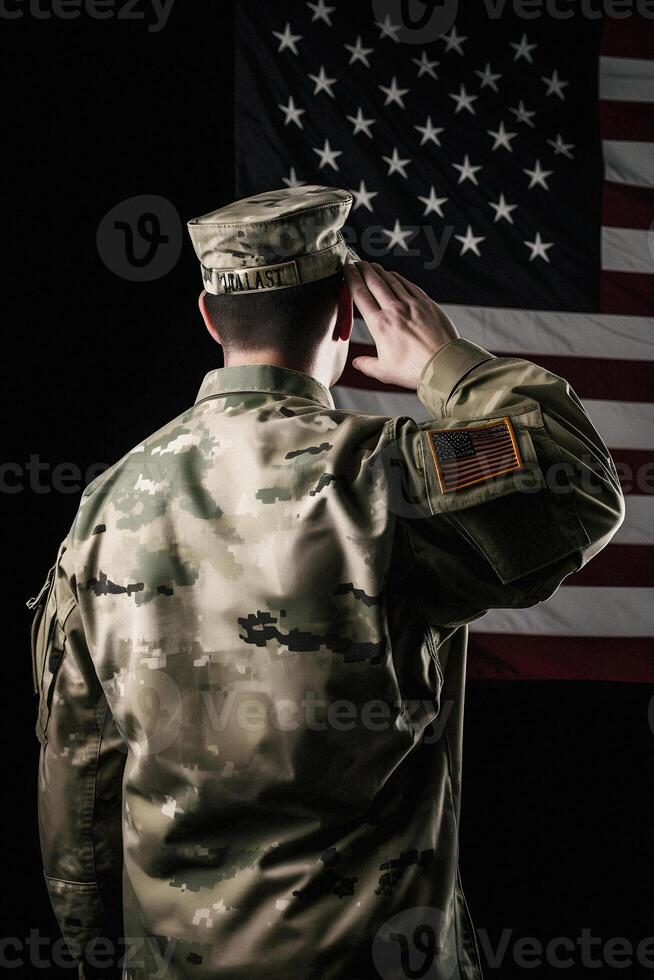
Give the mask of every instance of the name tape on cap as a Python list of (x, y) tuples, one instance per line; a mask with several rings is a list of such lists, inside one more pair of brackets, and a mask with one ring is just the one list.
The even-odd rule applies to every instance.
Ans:
[(270, 266), (244, 270), (206, 270), (205, 277), (211, 280), (222, 294), (246, 293), (295, 286), (301, 284), (296, 262), (291, 262)]

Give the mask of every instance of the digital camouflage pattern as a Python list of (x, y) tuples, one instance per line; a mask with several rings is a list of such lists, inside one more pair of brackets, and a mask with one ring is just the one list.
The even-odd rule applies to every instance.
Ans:
[[(403, 978), (423, 963), (425, 978), (480, 978), (474, 935), (456, 867), (467, 624), (494, 607), (526, 607), (548, 598), (562, 581), (607, 543), (623, 519), (623, 503), (612, 459), (567, 382), (524, 360), (495, 356), (459, 338), (437, 352), (422, 373), (418, 395), (437, 421), (423, 425), (335, 409), (330, 393), (311, 377), (275, 366), (231, 367), (210, 372), (193, 407), (137, 447), (88, 488), (43, 594), (35, 603), (34, 648), (41, 746), (39, 785), (40, 828), (47, 887), (64, 936), (83, 943), (100, 933), (123, 872), (125, 935), (135, 941), (123, 975), (130, 980), (162, 976), (176, 980), (362, 980)], [(478, 425), (509, 416), (519, 444), (523, 467), (453, 492), (441, 493), (429, 441), (429, 429)]]
[(353, 198), (349, 191), (315, 185), (271, 191), (246, 198), (189, 222), (188, 227), (196, 254), (201, 263), (205, 289), (212, 294), (235, 294), (290, 287), (329, 277), (339, 272), (345, 263), (357, 259), (356, 253), (344, 242), (341, 230), (349, 213)]

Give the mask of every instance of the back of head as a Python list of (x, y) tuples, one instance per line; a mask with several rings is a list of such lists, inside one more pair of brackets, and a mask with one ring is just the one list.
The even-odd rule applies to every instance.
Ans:
[(300, 369), (312, 359), (329, 330), (333, 328), (337, 312), (339, 293), (343, 283), (343, 274), (340, 272), (326, 278), (279, 290), (262, 290), (244, 294), (205, 294), (205, 303), (213, 324), (220, 337), (226, 358), (263, 351), (275, 351), (290, 364), (297, 364)]

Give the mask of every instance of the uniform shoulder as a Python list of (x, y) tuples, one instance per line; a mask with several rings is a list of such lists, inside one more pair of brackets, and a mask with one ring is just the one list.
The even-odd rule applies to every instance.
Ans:
[(133, 486), (136, 481), (150, 478), (148, 474), (152, 467), (151, 460), (159, 453), (172, 452), (193, 437), (194, 424), (197, 406), (192, 406), (134, 446), (113, 464), (96, 477), (83, 491), (75, 520), (71, 529), (70, 537), (71, 541), (87, 538), (92, 531), (97, 516), (109, 498), (119, 495), (128, 483)]
[(378, 432), (386, 436), (391, 436), (397, 431), (405, 427), (418, 427), (418, 422), (409, 416), (405, 415), (391, 416), (380, 414), (362, 412), (355, 409), (347, 409), (338, 407), (328, 413), (331, 417), (341, 425), (345, 425), (354, 432)]
[(118, 474), (126, 468), (130, 468), (130, 464), (141, 455), (153, 450), (158, 444), (163, 445), (172, 441), (175, 437), (182, 436), (186, 433), (190, 433), (190, 425), (193, 421), (195, 413), (195, 405), (165, 424), (149, 436), (139, 442), (86, 486), (82, 494), (83, 500), (89, 497), (109, 482)]

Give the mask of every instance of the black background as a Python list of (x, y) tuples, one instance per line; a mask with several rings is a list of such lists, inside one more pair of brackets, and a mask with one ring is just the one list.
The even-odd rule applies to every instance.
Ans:
[[(41, 20), (29, 15), (0, 23), (5, 84), (4, 300), (3, 459), (24, 469), (7, 477), (19, 490), (3, 494), (4, 627), (2, 780), (2, 934), (24, 946), (32, 929), (51, 942), (58, 936), (42, 881), (35, 808), (37, 762), (26, 599), (37, 591), (75, 514), (79, 493), (53, 490), (53, 467), (74, 463), (83, 474), (97, 463), (110, 463), (192, 402), (204, 374), (221, 362), (219, 352), (204, 331), (195, 305), (201, 277), (189, 243), (172, 272), (154, 282), (132, 283), (111, 273), (97, 254), (96, 233), (100, 220), (117, 202), (139, 194), (159, 194), (171, 200), (183, 220), (229, 202), (233, 190), (231, 5), (225, 2), (177, 3), (164, 30), (150, 33), (145, 22), (111, 19)], [(574, 683), (478, 682), (468, 688), (461, 852), (463, 882), (476, 926), (494, 949), (511, 930), (502, 968), (488, 968), (487, 977), (607, 975), (612, 968), (584, 968), (579, 950), (570, 969), (520, 967), (513, 956), (517, 940), (532, 936), (544, 943), (560, 935), (576, 940), (585, 928), (604, 941), (627, 936), (635, 943), (654, 933), (650, 799), (654, 737), (646, 718), (651, 691), (643, 686)], [(43, 975), (15, 946), (4, 947), (6, 961), (23, 958), (27, 965), (13, 969), (14, 976)], [(46, 467), (39, 476), (40, 490), (31, 484), (26, 465), (35, 454)], [(629, 967), (614, 972), (623, 977), (650, 972)], [(51, 967), (47, 976), (73, 976)]]

